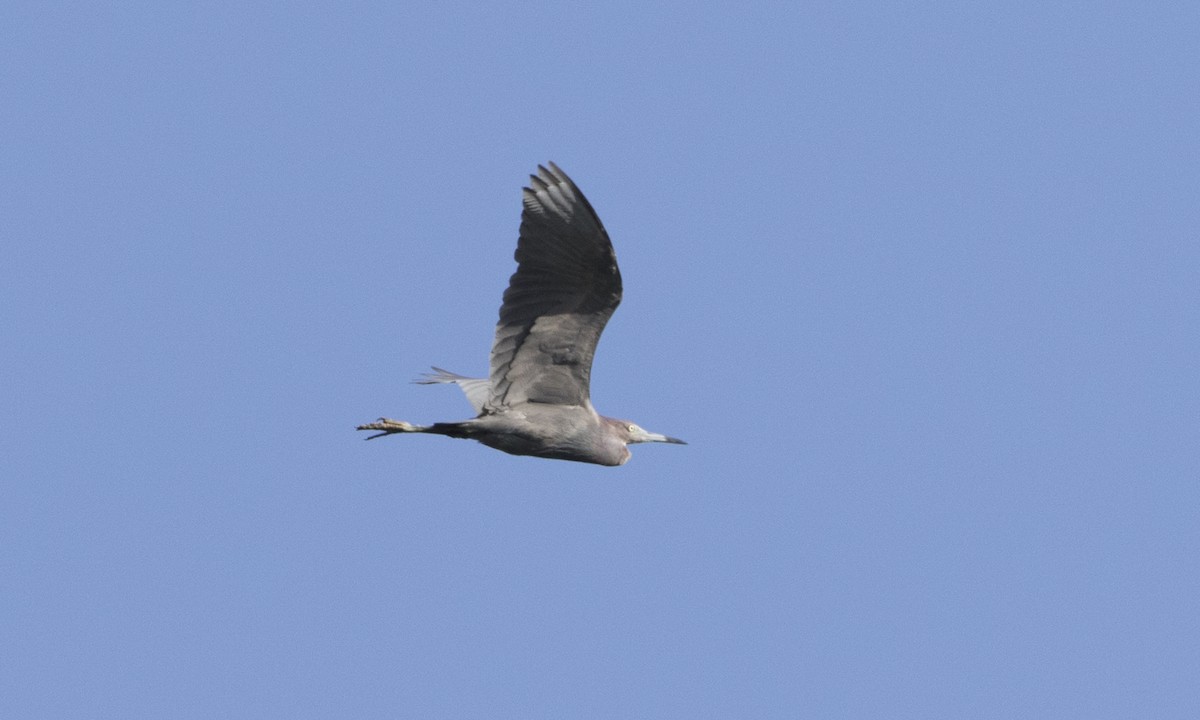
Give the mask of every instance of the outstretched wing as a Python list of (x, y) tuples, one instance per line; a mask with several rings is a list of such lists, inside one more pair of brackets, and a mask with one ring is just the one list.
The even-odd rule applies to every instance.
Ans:
[(603, 225), (577, 186), (552, 162), (548, 168), (540, 166), (523, 193), (523, 209), (519, 240), (515, 255), (518, 266), (504, 295), (491, 354), (490, 374), (491, 392), (486, 409), (493, 411), (527, 402), (582, 406), (589, 402), (590, 373), (595, 349), (603, 329), (622, 298), (622, 283), (613, 247)]

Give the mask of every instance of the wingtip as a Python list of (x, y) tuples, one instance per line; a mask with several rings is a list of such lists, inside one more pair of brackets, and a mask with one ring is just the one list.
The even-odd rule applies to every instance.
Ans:
[(567, 174), (558, 167), (557, 164), (552, 161), (548, 161), (547, 163), (550, 175), (558, 181), (569, 185), (573, 185), (573, 183)]
[(548, 185), (556, 183), (563, 183), (572, 184), (572, 182), (565, 172), (553, 161), (548, 161), (544, 164), (538, 164), (537, 169), (537, 173), (530, 176), (533, 182)]
[(550, 192), (553, 187), (565, 185), (574, 192), (574, 184), (558, 167), (554, 162), (548, 161), (546, 165), (538, 164), (536, 174), (530, 174), (529, 185), (523, 188), (523, 199), (528, 203), (540, 204), (538, 194)]

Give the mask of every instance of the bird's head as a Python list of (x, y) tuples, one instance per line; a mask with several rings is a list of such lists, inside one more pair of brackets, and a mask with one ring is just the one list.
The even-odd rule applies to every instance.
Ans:
[(611, 428), (613, 428), (617, 436), (626, 444), (657, 442), (676, 444), (688, 444), (683, 440), (648, 431), (629, 421), (609, 418), (605, 418)]

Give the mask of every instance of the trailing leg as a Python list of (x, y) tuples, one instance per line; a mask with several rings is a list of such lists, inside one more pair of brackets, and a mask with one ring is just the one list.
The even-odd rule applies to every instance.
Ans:
[(387, 418), (380, 418), (374, 422), (358, 426), (355, 430), (374, 430), (379, 432), (366, 438), (368, 440), (388, 435), (402, 433), (424, 433), (437, 434), (460, 438), (469, 437), (468, 433), (463, 430), (463, 423), (436, 423), (430, 426), (420, 426), (404, 421), (395, 420)]
[(395, 420), (387, 418), (380, 418), (375, 422), (358, 426), (355, 430), (376, 430), (381, 432), (365, 438), (368, 440), (388, 435), (399, 433), (411, 433), (428, 432), (430, 428), (422, 426), (417, 426), (407, 422)]

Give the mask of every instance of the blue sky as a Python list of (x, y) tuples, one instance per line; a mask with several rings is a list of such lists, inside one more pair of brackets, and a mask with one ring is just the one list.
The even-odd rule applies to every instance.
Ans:
[[(613, 3), (582, 7), (558, 3), (16, 3), (0, 9), (0, 370), (0, 716), (10, 718), (797, 718), (1193, 718), (1200, 714), (1200, 457), (1200, 249), (1199, 12), (1187, 3)], [(592, 395), (599, 410), (690, 441), (690, 446), (637, 446), (630, 464), (614, 469), (504, 455), (466, 441), (408, 436), (365, 443), (352, 427), (383, 414), (418, 422), (465, 419), (471, 411), (454, 389), (408, 384), (430, 365), (481, 375), (515, 246), (522, 184), (547, 159), (571, 173), (607, 225), (621, 262), (627, 292), (597, 354)]]

